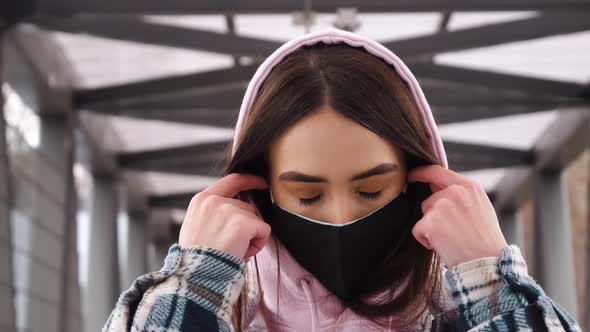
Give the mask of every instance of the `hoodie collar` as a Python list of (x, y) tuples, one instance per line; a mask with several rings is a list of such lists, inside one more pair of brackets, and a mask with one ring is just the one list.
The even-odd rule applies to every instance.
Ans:
[[(318, 43), (335, 44), (344, 43), (354, 47), (362, 47), (368, 52), (382, 59), (393, 66), (402, 79), (408, 84), (423, 121), (429, 134), (432, 144), (439, 159), (444, 167), (448, 167), (447, 160), (442, 141), (437, 129), (430, 107), (417, 80), (401, 59), (383, 45), (375, 41), (357, 34), (333, 28), (323, 30), (303, 35), (287, 42), (272, 53), (258, 68), (248, 86), (242, 102), (235, 130), (234, 143), (238, 141), (246, 117), (251, 107), (261, 85), (273, 68), (287, 56), (302, 47)], [(236, 152), (236, 144), (233, 144), (232, 153)]]

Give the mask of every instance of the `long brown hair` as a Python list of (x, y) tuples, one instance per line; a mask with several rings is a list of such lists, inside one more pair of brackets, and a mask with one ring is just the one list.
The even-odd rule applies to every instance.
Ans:
[[(310, 46), (305, 46), (290, 54), (272, 70), (263, 83), (244, 122), (241, 133), (236, 142), (235, 153), (231, 156), (231, 146), (227, 153), (224, 173), (250, 173), (269, 179), (268, 153), (271, 142), (298, 120), (319, 107), (327, 104), (340, 113), (370, 130), (403, 151), (409, 170), (417, 166), (427, 164), (440, 164), (409, 88), (390, 64), (362, 49), (342, 44), (330, 45), (320, 43)], [(410, 241), (402, 253), (385, 259), (365, 296), (343, 303), (357, 314), (385, 328), (393, 316), (393, 326), (408, 326), (421, 317), (434, 303), (435, 293), (440, 285), (440, 258), (434, 253), (424, 248), (411, 236)], [(233, 308), (233, 323), (235, 330), (242, 330), (242, 317), (248, 291), (246, 282), (241, 296)], [(368, 301), (368, 296), (381, 294), (379, 301)]]

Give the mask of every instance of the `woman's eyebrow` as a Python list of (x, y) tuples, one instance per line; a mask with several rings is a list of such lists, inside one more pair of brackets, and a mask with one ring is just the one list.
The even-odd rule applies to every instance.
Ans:
[(367, 178), (372, 176), (379, 175), (390, 172), (396, 171), (399, 167), (397, 164), (389, 163), (383, 163), (366, 171), (360, 173), (354, 176), (349, 180), (351, 181), (355, 181)]
[[(282, 181), (302, 182), (317, 183), (324, 183), (328, 182), (328, 179), (324, 177), (310, 175), (294, 171), (288, 171), (281, 174), (278, 179)], [(377, 166), (353, 176), (349, 181), (356, 181), (367, 178), (372, 176), (379, 175), (397, 170), (400, 167), (396, 164), (388, 163), (383, 163)]]
[(300, 182), (321, 183), (325, 183), (329, 181), (326, 178), (322, 177), (309, 175), (294, 171), (289, 171), (281, 174), (278, 179), (284, 181)]

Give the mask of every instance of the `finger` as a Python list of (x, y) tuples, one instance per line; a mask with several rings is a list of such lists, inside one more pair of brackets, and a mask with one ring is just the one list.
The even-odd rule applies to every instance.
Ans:
[(242, 217), (242, 219), (244, 219), (249, 222), (259, 220), (263, 222), (264, 222), (260, 217), (256, 215), (256, 210), (252, 211), (243, 209), (234, 205), (229, 204), (227, 212), (226, 210), (225, 212), (226, 216), (231, 217), (238, 215)]
[(254, 189), (266, 189), (268, 186), (265, 180), (261, 177), (249, 174), (232, 173), (222, 178), (203, 191), (205, 192), (229, 198), (235, 197), (239, 192)]
[(456, 184), (463, 185), (467, 183), (468, 179), (457, 173), (438, 165), (431, 165), (427, 166), (423, 166), (413, 169), (408, 175), (408, 182), (422, 182), (429, 183), (433, 192), (439, 191), (451, 185)]
[(417, 222), (412, 229), (412, 233), (416, 240), (426, 248), (430, 250), (434, 250), (432, 244), (430, 240), (429, 231), (428, 219), (424, 217)]
[(246, 258), (253, 256), (260, 252), (267, 243), (271, 233), (271, 227), (266, 223), (260, 220), (253, 223), (255, 228), (255, 232), (256, 236), (251, 239), (249, 247), (246, 252), (245, 257)]
[(238, 199), (230, 198), (223, 198), (223, 202), (225, 202), (241, 210), (243, 210), (249, 212), (253, 215), (256, 216), (256, 208), (253, 204), (249, 203), (247, 203)]
[(438, 201), (442, 199), (447, 199), (448, 197), (448, 192), (444, 190), (439, 191), (432, 194), (426, 199), (421, 203), (421, 209), (423, 213), (425, 213), (431, 209), (434, 204)]

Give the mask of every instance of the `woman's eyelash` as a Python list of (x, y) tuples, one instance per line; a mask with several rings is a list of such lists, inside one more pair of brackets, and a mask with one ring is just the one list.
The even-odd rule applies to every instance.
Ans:
[(382, 191), (372, 192), (371, 193), (358, 191), (357, 193), (362, 197), (365, 198), (369, 199), (374, 200), (378, 199), (381, 195), (382, 193)]
[[(382, 191), (373, 192), (369, 193), (370, 192), (365, 192), (357, 191), (358, 195), (364, 198), (372, 200), (375, 200), (381, 197), (382, 193)], [(300, 202), (300, 205), (309, 206), (316, 202), (320, 200), (323, 195), (321, 194), (322, 195), (318, 195), (311, 198), (299, 198)]]
[(322, 194), (315, 196), (311, 198), (300, 198), (300, 205), (308, 206), (316, 202), (320, 199), (321, 199)]

